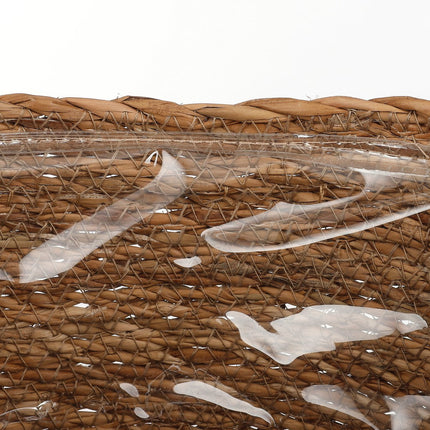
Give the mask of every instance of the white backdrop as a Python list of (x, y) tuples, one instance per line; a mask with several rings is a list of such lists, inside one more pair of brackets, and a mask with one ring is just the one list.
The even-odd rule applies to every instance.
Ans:
[(257, 97), (285, 96), (307, 99), (332, 95), (348, 95), (365, 98), (393, 95), (408, 95), (430, 99), (429, 61), (430, 39), (430, 2), (426, 0), (359, 0), (215, 0), (76, 0), (70, 1), (46, 0), (11, 0), (2, 2), (0, 33), (1, 41), (0, 94), (23, 92), (55, 96), (80, 96), (111, 99), (122, 95), (140, 95), (182, 102), (215, 102), (234, 103)]

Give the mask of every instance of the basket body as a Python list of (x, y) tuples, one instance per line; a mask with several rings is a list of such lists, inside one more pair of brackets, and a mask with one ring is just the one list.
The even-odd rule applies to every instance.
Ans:
[(0, 283), (0, 383), (0, 422), (4, 428), (104, 428), (215, 429), (286, 428), (291, 429), (428, 428), (430, 353), (427, 323), (430, 313), (428, 226), (430, 203), (428, 150), (426, 144), (375, 138), (318, 136), (103, 132), (52, 132), (4, 133), (1, 146), (0, 207), (1, 226)]

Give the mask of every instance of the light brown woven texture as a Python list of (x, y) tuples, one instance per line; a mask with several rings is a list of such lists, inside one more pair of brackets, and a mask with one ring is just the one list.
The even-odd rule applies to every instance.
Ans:
[(323, 133), (365, 136), (404, 137), (413, 136), (417, 139), (430, 139), (429, 123), (430, 109), (430, 101), (411, 97), (390, 97), (374, 99), (369, 101), (350, 97), (341, 96), (322, 98), (311, 101), (283, 98), (256, 99), (233, 105), (204, 103), (183, 105), (151, 98), (128, 96), (111, 101), (83, 98), (55, 98), (22, 94), (0, 95), (0, 132), (47, 129), (76, 130), (121, 130), (125, 129), (139, 131), (193, 131), (217, 133), (233, 132), (238, 133)]
[[(0, 97), (1, 163), (0, 179), (1, 255), (2, 269), (16, 277), (19, 261), (35, 247), (62, 230), (152, 182), (161, 165), (146, 160), (154, 149), (168, 149), (175, 155), (180, 149), (189, 180), (187, 193), (168, 205), (169, 212), (151, 215), (92, 253), (74, 268), (51, 279), (24, 284), (7, 280), (0, 280), (0, 415), (0, 427), (8, 430), (53, 428), (148, 429), (230, 429), (273, 428), (309, 430), (370, 428), (354, 418), (303, 401), (302, 389), (315, 384), (331, 384), (350, 392), (361, 411), (381, 429), (390, 428), (384, 396), (430, 395), (430, 345), (427, 328), (409, 336), (396, 333), (374, 341), (339, 343), (335, 351), (308, 354), (282, 366), (242, 341), (234, 325), (220, 317), (232, 309), (249, 314), (267, 329), (269, 322), (319, 304), (341, 304), (372, 307), (419, 314), (430, 323), (429, 212), (420, 213), (376, 228), (306, 246), (272, 252), (222, 253), (211, 247), (200, 237), (203, 230), (232, 220), (250, 216), (281, 201), (315, 203), (349, 195), (357, 190), (341, 174), (313, 173), (303, 165), (283, 162), (281, 147), (298, 139), (282, 133), (342, 135), (343, 143), (367, 151), (367, 141), (378, 143), (394, 156), (399, 155), (386, 138), (420, 142), (414, 156), (428, 158), (425, 147), (430, 141), (430, 101), (402, 96), (367, 101), (346, 97), (333, 97), (310, 102), (290, 99), (262, 99), (235, 105), (183, 105), (145, 98), (127, 97), (113, 101), (71, 98), (62, 99), (18, 94)], [(218, 386), (270, 413), (275, 421), (274, 427), (257, 418), (173, 393), (174, 383), (199, 380)], [(189, 270), (176, 266), (172, 260), (198, 254), (204, 263)], [(57, 403), (53, 410), (36, 420), (29, 408), (47, 400)], [(118, 387), (125, 381), (138, 387), (139, 398), (131, 397)], [(134, 415), (133, 408), (140, 405), (151, 417), (146, 421)], [(337, 145), (336, 137), (315, 138), (326, 146)], [(237, 169), (248, 172), (243, 178), (230, 177), (225, 173)], [(271, 169), (263, 169), (265, 155), (270, 148)], [(280, 133), (272, 137), (250, 137), (247, 133)], [(12, 151), (14, 138), (20, 142), (16, 158)], [(51, 153), (51, 158), (33, 156), (34, 147), (41, 154)], [(91, 130), (75, 135), (68, 130)], [(70, 167), (57, 166), (66, 159)], [(298, 308), (285, 309), (286, 302)], [(32, 133), (52, 129), (54, 133)], [(273, 142), (281, 154), (273, 153)]]

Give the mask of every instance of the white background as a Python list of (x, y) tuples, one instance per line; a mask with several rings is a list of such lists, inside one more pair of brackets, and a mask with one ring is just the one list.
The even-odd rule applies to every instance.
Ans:
[(347, 95), (365, 98), (382, 97), (392, 95), (408, 95), (430, 99), (430, 2), (426, 0), (327, 0), (140, 0), (85, 0), (61, 1), (10, 0), (1, 2), (1, 25), (0, 94), (23, 92), (55, 96), (77, 96), (110, 99), (125, 95), (140, 95), (175, 101), (180, 103), (203, 102), (235, 103), (253, 98), (282, 96), (309, 99), (334, 95)]

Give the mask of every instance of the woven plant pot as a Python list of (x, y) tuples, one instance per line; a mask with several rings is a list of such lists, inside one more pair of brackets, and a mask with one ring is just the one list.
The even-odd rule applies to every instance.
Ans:
[(405, 97), (395, 97), (366, 101), (342, 96), (309, 101), (289, 99), (258, 99), (236, 105), (181, 104), (131, 96), (112, 101), (13, 94), (0, 97), (0, 429), (266, 429), (430, 429), (429, 259), (430, 161), (430, 101)]

